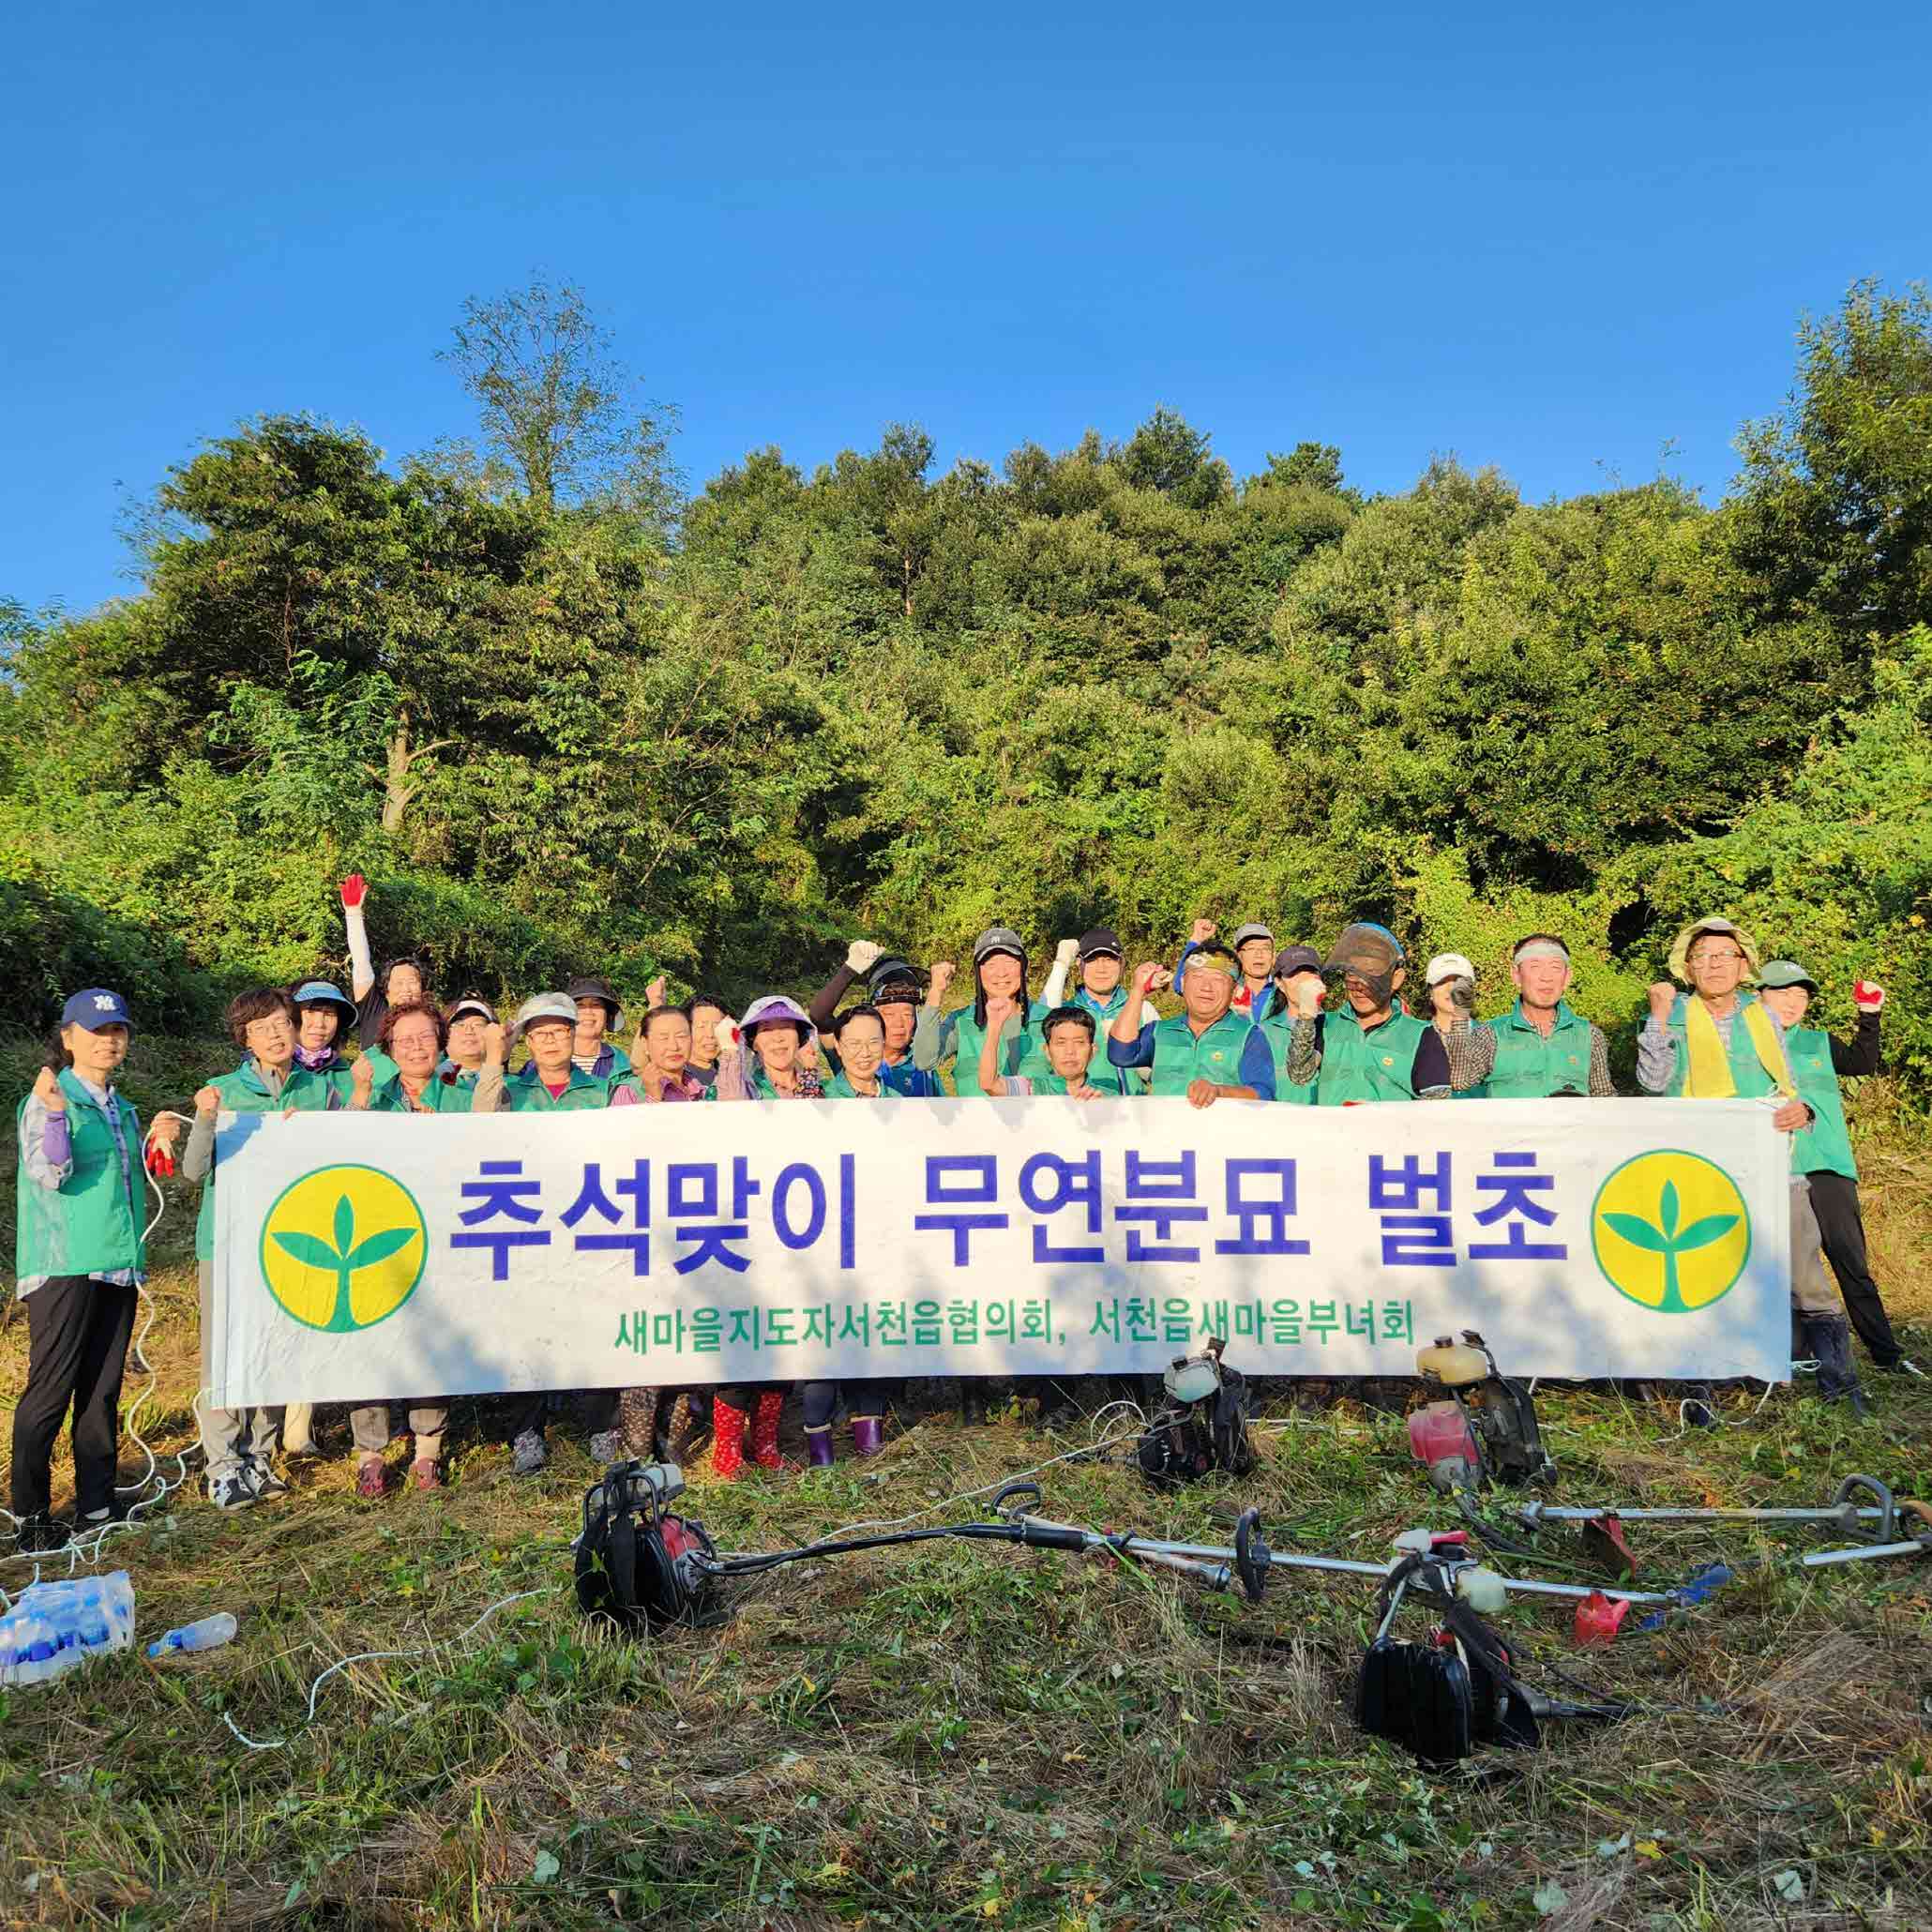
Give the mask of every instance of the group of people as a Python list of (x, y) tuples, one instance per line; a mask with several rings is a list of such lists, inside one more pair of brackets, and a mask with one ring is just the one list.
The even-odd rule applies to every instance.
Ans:
[[(78, 1526), (113, 1517), (120, 1385), (145, 1261), (143, 1167), (203, 1185), (196, 1248), (205, 1299), (213, 1256), (219, 1114), (351, 1109), (393, 1113), (543, 1112), (676, 1103), (1026, 1096), (1084, 1102), (1143, 1096), (1308, 1106), (1615, 1094), (1605, 1034), (1567, 1004), (1572, 961), (1561, 936), (1532, 932), (1513, 947), (1509, 1009), (1478, 1019), (1475, 968), (1460, 954), (1438, 954), (1412, 978), (1409, 952), (1385, 926), (1353, 922), (1325, 955), (1249, 923), (1224, 943), (1213, 920), (1197, 920), (1174, 967), (1127, 963), (1118, 935), (1103, 927), (1060, 943), (1037, 998), (1026, 944), (1011, 928), (989, 927), (972, 948), (972, 1000), (951, 1007), (952, 962), (927, 971), (864, 940), (808, 1004), (768, 994), (733, 1019), (717, 996), (672, 1002), (657, 979), (626, 1048), (623, 1004), (605, 978), (587, 975), (524, 1002), (508, 1025), (475, 993), (436, 1004), (420, 959), (370, 959), (363, 879), (342, 883), (352, 990), (321, 979), (241, 993), (225, 1016), (238, 1063), (195, 1094), (191, 1120), (167, 1113), (145, 1130), (114, 1084), (135, 1026), (118, 992), (91, 988), (69, 998), (45, 1066), (19, 1108), (19, 1293), (29, 1314), (29, 1382), (15, 1411), (10, 1502), (25, 1547), (55, 1547), (75, 1527), (49, 1514), (51, 1452), (71, 1411)], [(1637, 1043), (1641, 1091), (1689, 1098), (1763, 1096), (1791, 1140), (1794, 1349), (1818, 1360), (1819, 1394), (1864, 1409), (1847, 1320), (1881, 1367), (1905, 1362), (1869, 1269), (1838, 1077), (1878, 1070), (1882, 989), (1858, 984), (1856, 1034), (1846, 1043), (1804, 1024), (1817, 983), (1791, 959), (1766, 962), (1734, 923), (1713, 916), (1679, 936)], [(599, 1390), (581, 1396), (594, 1457), (680, 1453), (708, 1426), (713, 1473), (732, 1480), (747, 1461), (777, 1470), (787, 1385), (731, 1385), (704, 1391)], [(226, 1411), (197, 1402), (208, 1498), (220, 1509), (243, 1508), (286, 1490), (276, 1457), (315, 1453), (309, 1407)], [(834, 1419), (844, 1409), (858, 1456), (878, 1451), (893, 1388), (886, 1382), (808, 1381), (800, 1390), (810, 1462), (832, 1463)], [(386, 1401), (350, 1410), (360, 1494), (384, 1494), (394, 1420)], [(427, 1396), (406, 1405), (415, 1487), (438, 1487), (447, 1400)], [(507, 1435), (519, 1472), (542, 1469), (552, 1396), (518, 1396)], [(985, 1383), (962, 1383), (962, 1421), (986, 1421)], [(1152, 998), (1171, 985), (1181, 1010), (1164, 1018)], [(1692, 1392), (1692, 1420), (1711, 1421), (1707, 1391)]]

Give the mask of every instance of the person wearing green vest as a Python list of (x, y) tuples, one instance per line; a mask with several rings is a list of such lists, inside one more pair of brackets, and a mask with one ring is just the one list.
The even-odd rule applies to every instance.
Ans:
[[(18, 1113), (16, 1295), (27, 1311), (28, 1379), (13, 1413), (10, 1501), (23, 1554), (64, 1547), (73, 1530), (50, 1513), (53, 1447), (71, 1410), (76, 1524), (83, 1531), (109, 1523), (114, 1512), (119, 1394), (146, 1260), (141, 1128), (135, 1110), (112, 1086), (131, 1043), (132, 1019), (118, 992), (92, 987), (65, 1002), (59, 1034)], [(171, 1156), (178, 1124), (158, 1122), (151, 1137), (156, 1156)]]
[(1031, 1004), (1026, 986), (1028, 968), (1024, 943), (1013, 929), (996, 926), (980, 933), (974, 949), (975, 997), (972, 1007), (943, 1014), (943, 999), (957, 970), (950, 961), (936, 962), (930, 970), (927, 998), (917, 1019), (913, 1045), (913, 1062), (920, 1071), (934, 1072), (951, 1059), (955, 1094), (962, 1098), (981, 1095), (979, 1075), (985, 1034), (990, 1026), (1000, 1038), (1001, 1072), (1030, 1077), (1049, 1072), (1041, 1046), (1030, 1024)]
[(1320, 989), (1310, 981), (1299, 981), (1286, 1072), (1291, 1082), (1314, 1085), (1316, 1104), (1322, 1106), (1449, 1098), (1451, 1070), (1441, 1037), (1431, 1026), (1396, 1007), (1396, 999), (1407, 976), (1405, 951), (1391, 931), (1373, 922), (1356, 922), (1343, 930), (1323, 967), (1323, 978), (1339, 982), (1344, 1003), (1321, 1013)]
[[(1466, 1018), (1473, 1004), (1473, 970), (1460, 955), (1447, 955), (1431, 961), (1427, 973), (1439, 1030), (1443, 1031), (1457, 1098), (1543, 1098), (1568, 1095), (1615, 1098), (1606, 1035), (1565, 1003), (1573, 972), (1566, 943), (1554, 934), (1533, 933), (1518, 940), (1512, 951), (1511, 975), (1518, 997), (1510, 1014), (1471, 1025)], [(1449, 1023), (1445, 1027), (1439, 968), (1448, 976)]]
[(1224, 1098), (1272, 1101), (1275, 1096), (1274, 1059), (1264, 1032), (1230, 1008), (1243, 969), (1232, 949), (1210, 940), (1190, 954), (1181, 1015), (1144, 1025), (1138, 1020), (1141, 1004), (1169, 975), (1154, 961), (1136, 968), (1132, 994), (1109, 1027), (1109, 1060), (1117, 1068), (1151, 1067), (1153, 1097), (1185, 1097), (1199, 1109)]
[(1085, 1006), (1066, 1003), (1050, 1010), (1041, 1021), (1039, 1031), (1050, 1073), (1004, 1076), (996, 1069), (996, 1038), (989, 1031), (983, 1044), (980, 1077), (983, 1092), (990, 1097), (1068, 1096), (1079, 1100), (1140, 1096), (1144, 1091), (1136, 1075), (1109, 1064), (1094, 1065), (1097, 1033), (1094, 1013)]
[(342, 1043), (356, 1022), (356, 1008), (332, 982), (310, 979), (296, 986), (290, 994), (297, 1014), (296, 1064), (309, 1072), (329, 1077), (345, 1105), (352, 1090), (351, 1061), (341, 1049)]
[(1306, 944), (1294, 944), (1282, 949), (1275, 960), (1273, 994), (1259, 1023), (1268, 1041), (1275, 1074), (1275, 1101), (1300, 1105), (1314, 1105), (1317, 1095), (1314, 1082), (1297, 1084), (1288, 1078), (1287, 1060), (1291, 1039), (1298, 981), (1306, 974), (1308, 986), (1318, 1003), (1321, 992), (1322, 959), (1318, 950)]
[(1870, 1271), (1858, 1192), (1857, 1170), (1847, 1129), (1839, 1078), (1875, 1075), (1881, 1066), (1880, 1015), (1885, 997), (1883, 987), (1859, 980), (1853, 989), (1857, 1019), (1853, 1040), (1847, 1044), (1803, 1023), (1818, 987), (1796, 961), (1767, 962), (1759, 975), (1759, 997), (1782, 1025), (1798, 1093), (1812, 1109), (1813, 1124), (1794, 1138), (1794, 1166), (1807, 1180), (1826, 1257), (1835, 1276), (1850, 1323), (1879, 1368), (1916, 1371), (1905, 1358)]
[[(1681, 932), (1668, 956), (1672, 979), (1691, 989), (1686, 995), (1671, 981), (1655, 982), (1649, 989), (1650, 1013), (1638, 1039), (1638, 1080), (1646, 1093), (1683, 1098), (1762, 1098), (1774, 1105), (1773, 1125), (1793, 1137), (1814, 1124), (1813, 1108), (1798, 1094), (1781, 1025), (1773, 1011), (1744, 989), (1758, 970), (1758, 953), (1750, 937), (1728, 919), (1713, 915)], [(1807, 1181), (1794, 1167), (1789, 1185), (1791, 1283), (1796, 1346), (1818, 1361), (1818, 1393), (1826, 1401), (1844, 1397), (1856, 1415), (1869, 1412), (1849, 1356), (1849, 1327), (1823, 1271), (1819, 1232)], [(1687, 1411), (1695, 1422), (1708, 1419), (1694, 1409)]]
[[(633, 1070), (632, 1057), (615, 1044), (611, 1036), (624, 1027), (623, 1006), (607, 980), (596, 975), (581, 975), (571, 980), (565, 992), (575, 1004), (577, 1016), (572, 1062), (581, 1071), (599, 1079), (620, 1078)], [(653, 983), (657, 997), (649, 1002), (647, 1011), (662, 1004), (664, 989), (662, 981)]]
[[(248, 990), (231, 1002), (225, 1015), (228, 1032), (244, 1055), (241, 1065), (197, 1091), (195, 1118), (182, 1163), (183, 1178), (204, 1184), (196, 1236), (205, 1339), (214, 1275), (218, 1115), (340, 1109), (371, 1089), (375, 1066), (368, 1054), (359, 1055), (351, 1068), (348, 1100), (332, 1074), (310, 1072), (294, 1058), (300, 1025), (294, 1003), (279, 987)], [(205, 1491), (218, 1509), (235, 1509), (286, 1492), (287, 1485), (273, 1468), (277, 1433), (294, 1416), (282, 1438), (286, 1453), (313, 1453), (308, 1438), (310, 1404), (219, 1411), (197, 1396), (197, 1413), (205, 1462)]]
[[(514, 1113), (596, 1110), (642, 1104), (639, 1081), (632, 1072), (601, 1078), (586, 1072), (573, 1061), (579, 1016), (577, 1003), (566, 992), (537, 994), (520, 1006), (512, 1029), (512, 1044), (520, 1040), (529, 1051), (528, 1064), (504, 1083), (507, 1110)], [(525, 1393), (512, 1412), (510, 1430), (513, 1471), (520, 1475), (535, 1475), (548, 1465), (545, 1427), (551, 1392)], [(582, 1404), (591, 1459), (603, 1466), (625, 1458), (619, 1425), (621, 1392), (614, 1388), (584, 1391)]]
[(497, 1023), (493, 1010), (488, 1002), (474, 993), (454, 1001), (443, 1011), (445, 1032), (445, 1056), (437, 1070), (438, 1079), (474, 1091), (486, 1060), (486, 1036)]
[(512, 1028), (512, 1042), (521, 1041), (530, 1054), (526, 1064), (505, 1081), (508, 1110), (515, 1113), (591, 1110), (638, 1104), (641, 1097), (635, 1075), (628, 1069), (600, 1077), (586, 1071), (574, 1059), (578, 1019), (578, 1004), (566, 993), (536, 994), (520, 1007)]

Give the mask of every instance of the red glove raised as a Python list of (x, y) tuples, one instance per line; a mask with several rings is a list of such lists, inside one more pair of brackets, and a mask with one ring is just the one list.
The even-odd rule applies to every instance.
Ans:
[(366, 898), (367, 883), (363, 875), (356, 873), (350, 875), (341, 882), (340, 890), (341, 901), (345, 908), (353, 909), (360, 906)]

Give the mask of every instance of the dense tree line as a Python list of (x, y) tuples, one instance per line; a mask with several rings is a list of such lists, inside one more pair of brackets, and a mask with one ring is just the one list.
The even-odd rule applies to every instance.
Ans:
[(466, 311), (454, 346), (484, 437), (395, 465), (355, 431), (277, 415), (212, 442), (161, 482), (144, 539), (142, 594), (80, 617), (0, 609), (6, 723), (0, 777), (0, 1018), (38, 1026), (73, 984), (106, 978), (177, 1027), (199, 1025), (234, 985), (340, 962), (339, 876), (370, 873), (379, 941), (425, 946), (444, 988), (520, 992), (593, 968), (635, 990), (658, 969), (732, 998), (809, 982), (860, 931), (934, 958), (997, 919), (1045, 947), (1102, 919), (1165, 953), (1200, 911), (1321, 942), (1357, 912), (1477, 958), (1493, 991), (1512, 936), (1539, 927), (1569, 936), (1585, 1012), (1625, 1029), (1677, 924), (1720, 905), (1820, 974), (1828, 1020), (1845, 1021), (1853, 972), (1889, 981), (1894, 1064), (1932, 1089), (1932, 302), (1861, 284), (1834, 315), (1804, 325), (1792, 396), (1742, 433), (1736, 483), (1714, 507), (1668, 479), (1530, 505), (1497, 473), (1439, 460), (1407, 493), (1366, 499), (1347, 486), (1337, 450), (1307, 443), (1237, 479), (1196, 428), (1160, 409), (1128, 438), (935, 469), (929, 438), (905, 426), (808, 475), (770, 447), (680, 497), (662, 410), (640, 409), (576, 291), (537, 287)]

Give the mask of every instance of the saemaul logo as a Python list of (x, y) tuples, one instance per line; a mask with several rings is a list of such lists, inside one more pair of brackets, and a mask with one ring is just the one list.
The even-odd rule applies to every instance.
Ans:
[(1741, 1191), (1727, 1171), (1703, 1156), (1681, 1151), (1658, 1151), (1633, 1158), (1616, 1169), (1600, 1186), (1592, 1214), (1593, 1254), (1606, 1278), (1623, 1296), (1659, 1313), (1677, 1314), (1702, 1309), (1726, 1295), (1743, 1275), (1751, 1247), (1749, 1214)]
[(429, 1245), (426, 1223), (415, 1199), (401, 1184), (379, 1170), (360, 1165), (336, 1165), (309, 1173), (290, 1185), (273, 1204), (262, 1227), (261, 1263), (264, 1278), (278, 1304), (299, 1323), (329, 1333), (345, 1333), (370, 1327), (396, 1312), (410, 1297), (421, 1278)]

